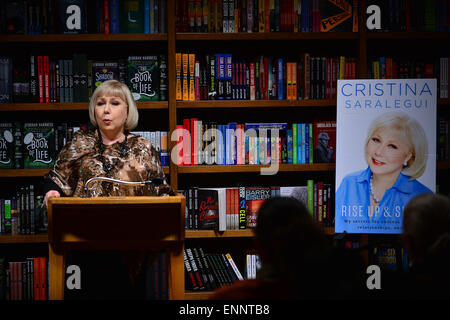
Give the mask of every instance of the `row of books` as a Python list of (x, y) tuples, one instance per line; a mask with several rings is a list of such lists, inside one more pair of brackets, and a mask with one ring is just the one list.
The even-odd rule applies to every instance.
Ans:
[(425, 61), (418, 59), (398, 59), (391, 57), (383, 57), (372, 58), (369, 62), (367, 71), (368, 79), (387, 79), (410, 78), (436, 78), (437, 80), (438, 98), (449, 98), (449, 78), (450, 70), (448, 62), (449, 58), (447, 57), (441, 57), (437, 58), (432, 61)]
[(169, 300), (168, 279), (168, 263), (167, 252), (163, 251), (158, 252), (154, 252), (157, 256), (152, 263), (147, 266), (145, 270), (145, 300)]
[[(51, 168), (56, 160), (59, 152), (67, 142), (71, 140), (74, 133), (81, 129), (87, 130), (89, 125), (85, 124), (78, 126), (72, 126), (67, 123), (39, 122), (28, 122), (24, 123), (18, 122), (0, 122), (0, 169), (24, 169)], [(162, 166), (169, 166), (168, 131), (133, 131), (133, 134), (139, 135), (151, 142), (160, 156)]]
[(184, 252), (185, 274), (186, 277), (185, 286), (187, 290), (206, 290), (211, 291), (225, 285), (231, 285), (237, 280), (242, 280), (244, 279), (241, 273), (237, 267), (234, 261), (229, 253), (206, 253), (203, 248), (192, 247), (194, 248), (185, 248)]
[(437, 160), (440, 161), (450, 161), (450, 120), (441, 118), (439, 118), (438, 121), (438, 137)]
[(28, 301), (35, 300), (48, 300), (48, 265), (46, 257), (29, 257), (20, 261), (8, 261), (5, 257), (0, 257), (0, 300), (24, 300)]
[(27, 169), (48, 168), (52, 167), (60, 150), (80, 127), (69, 126), (65, 123), (41, 122), (28, 122), (24, 123), (20, 122), (2, 122), (0, 125), (0, 169)]
[(214, 32), (218, 33), (259, 32), (326, 32), (330, 31), (353, 32), (358, 32), (357, 7), (359, 1), (338, 1), (302, 0), (209, 0), (176, 0), (176, 32)]
[(184, 101), (213, 100), (270, 100), (331, 99), (336, 98), (337, 79), (356, 79), (356, 59), (342, 56), (338, 57), (315, 57), (308, 53), (301, 53), (297, 59), (277, 58), (262, 55), (250, 60), (233, 57), (232, 53), (222, 54), (209, 54), (202, 56), (191, 53), (176, 53), (176, 99)]
[(162, 166), (169, 166), (170, 159), (169, 150), (168, 137), (169, 131), (132, 131), (131, 134), (138, 135), (151, 142), (151, 143), (155, 148), (160, 157), (160, 161)]
[(0, 199), (0, 234), (9, 234), (13, 235), (22, 234), (31, 234), (44, 233), (48, 231), (47, 213), (46, 209), (42, 205), (43, 197), (37, 194), (35, 185), (29, 184), (31, 185), (19, 186), (15, 191), (13, 196), (9, 198), (4, 198)]
[(15, 34), (49, 34), (60, 33), (64, 34), (83, 33), (102, 33), (106, 34), (129, 33), (167, 33), (167, 1), (163, 0), (50, 0), (43, 1), (39, 0), (8, 0), (0, 2), (0, 33)]
[(407, 252), (404, 248), (400, 247), (395, 247), (387, 245), (381, 245), (374, 248), (369, 256), (369, 259), (383, 270), (402, 271), (407, 271), (409, 267), (409, 260)]
[(74, 53), (71, 59), (61, 58), (45, 55), (30, 55), (19, 57), (0, 57), (0, 103), (25, 102), (37, 103), (72, 102), (87, 102), (92, 93), (102, 82), (114, 79), (127, 84), (133, 94), (134, 98), (137, 102), (167, 100), (167, 61), (165, 55), (130, 56), (126, 58), (106, 61), (88, 59), (86, 53)]
[(292, 197), (297, 199), (307, 207), (316, 222), (326, 227), (332, 226), (334, 219), (334, 191), (331, 184), (320, 181), (316, 181), (309, 179), (306, 186), (288, 186), (254, 187), (245, 186), (235, 187), (211, 188), (191, 187), (177, 191), (186, 196), (185, 221), (185, 228), (188, 230), (216, 230), (220, 231), (233, 230), (239, 230), (256, 227), (257, 222), (258, 211), (263, 202), (269, 198), (278, 197)]
[(448, 13), (450, 8), (450, 1), (446, 0), (370, 0), (366, 2), (367, 7), (374, 4), (380, 7), (381, 21), (380, 29), (374, 29), (370, 31), (387, 32), (419, 32), (423, 31), (430, 32), (448, 32), (450, 29), (449, 21), (450, 17)]
[(218, 124), (214, 122), (207, 122), (197, 118), (183, 119), (183, 124), (176, 127), (177, 140), (176, 151), (177, 157), (177, 165), (200, 165), (204, 164), (211, 165), (215, 164), (219, 165), (272, 164), (276, 163), (295, 164), (305, 164), (329, 162), (335, 162), (336, 138), (336, 121), (328, 121), (309, 123), (294, 123), (290, 126), (286, 123), (250, 123), (240, 124), (235, 122), (226, 124)]

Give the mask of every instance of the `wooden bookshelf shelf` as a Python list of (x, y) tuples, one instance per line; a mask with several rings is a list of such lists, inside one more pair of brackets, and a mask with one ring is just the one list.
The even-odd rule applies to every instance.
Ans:
[(209, 41), (214, 40), (223, 41), (227, 40), (232, 41), (247, 41), (251, 40), (255, 41), (270, 40), (278, 40), (282, 41), (291, 40), (358, 40), (360, 34), (349, 32), (334, 32), (330, 33), (310, 32), (289, 33), (287, 32), (274, 32), (270, 33), (177, 33), (175, 37), (177, 41)]
[(245, 229), (243, 230), (228, 230), (224, 231), (206, 230), (186, 230), (185, 234), (185, 238), (193, 239), (200, 238), (235, 238), (254, 237), (254, 234), (253, 229)]
[[(24, 103), (8, 104), (4, 104), (0, 105), (0, 111), (61, 111), (84, 110), (88, 111), (88, 102), (78, 102), (74, 103)], [(168, 101), (156, 101), (154, 102), (138, 102), (137, 105), (138, 109), (168, 109)]]
[(437, 165), (437, 169), (440, 170), (450, 170), (450, 162), (438, 162)]
[(49, 169), (3, 169), (5, 170), (0, 170), (0, 177), (39, 177), (43, 176), (47, 173), (48, 173)]
[[(0, 178), (19, 177), (41, 177), (48, 173), (49, 169), (2, 169), (4, 170), (0, 170)], [(164, 165), (163, 170), (165, 174), (169, 174), (169, 167)]]
[(4, 244), (25, 243), (44, 243), (48, 242), (48, 235), (46, 234), (24, 235), (16, 235), (2, 234), (4, 235), (0, 235), (0, 244)]
[(288, 107), (296, 108), (299, 107), (336, 107), (336, 100), (213, 100), (215, 101), (210, 100), (208, 101), (177, 101), (176, 106), (181, 109), (186, 108), (198, 109), (205, 108), (265, 108)]
[(212, 293), (211, 291), (186, 291), (185, 293), (184, 300), (208, 300)]
[(437, 99), (437, 104), (441, 106), (450, 106), (450, 98), (441, 98)]
[[(178, 173), (181, 174), (212, 173), (246, 173), (259, 172), (263, 168), (269, 168), (269, 165), (207, 165), (201, 166), (182, 166), (178, 167)], [(335, 163), (320, 163), (318, 164), (279, 164), (278, 172), (312, 171), (335, 171)]]
[(30, 35), (0, 35), (0, 43), (26, 43), (35, 42), (39, 43), (76, 42), (130, 42), (146, 41), (144, 42), (153, 41), (167, 41), (167, 34), (162, 34), (52, 34)]

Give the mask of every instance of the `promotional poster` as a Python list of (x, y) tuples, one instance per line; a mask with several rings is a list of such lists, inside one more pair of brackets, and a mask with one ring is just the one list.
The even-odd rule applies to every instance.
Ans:
[(335, 210), (335, 232), (397, 234), (402, 232), (402, 219), (403, 209), (410, 200), (419, 194), (427, 192), (436, 192), (436, 79), (377, 79), (375, 80), (338, 80), (337, 105), (336, 201)]

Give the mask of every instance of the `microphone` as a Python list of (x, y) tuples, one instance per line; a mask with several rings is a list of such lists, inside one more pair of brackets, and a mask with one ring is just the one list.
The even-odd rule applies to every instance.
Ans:
[(128, 181), (121, 180), (107, 177), (103, 177), (99, 176), (101, 177), (94, 177), (87, 180), (84, 187), (84, 193), (87, 194), (88, 189), (88, 185), (94, 181), (104, 181), (112, 183), (118, 183), (130, 185), (141, 186), (151, 185), (158, 186), (164, 183), (165, 179), (166, 178), (156, 177), (151, 180), (137, 181), (136, 182)]

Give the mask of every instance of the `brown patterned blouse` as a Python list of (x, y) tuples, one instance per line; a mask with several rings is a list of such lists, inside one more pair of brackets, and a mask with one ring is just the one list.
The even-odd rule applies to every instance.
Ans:
[[(129, 134), (124, 142), (117, 142), (112, 145), (107, 146), (100, 142), (100, 139), (96, 130), (76, 131), (72, 140), (67, 143), (60, 152), (53, 168), (46, 176), (58, 185), (66, 196), (151, 196), (174, 195), (172, 188), (167, 183), (156, 150), (149, 141), (139, 136)], [(128, 181), (138, 181), (151, 180), (155, 178), (164, 178), (164, 183), (158, 186), (138, 186), (99, 181), (94, 181), (89, 184), (86, 194), (84, 188), (86, 181), (93, 177), (101, 177), (99, 176)]]

